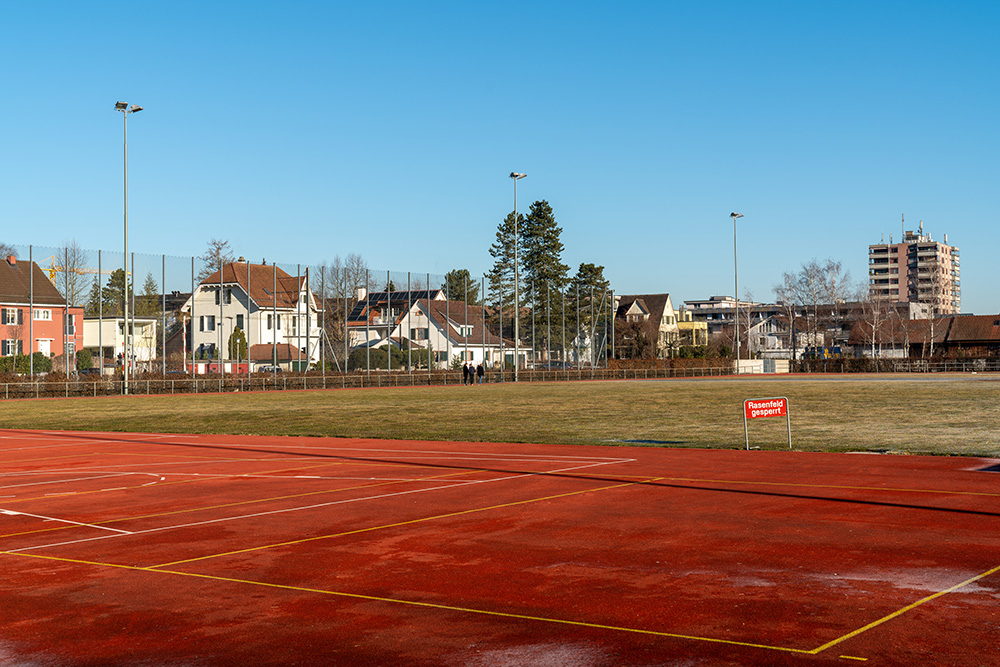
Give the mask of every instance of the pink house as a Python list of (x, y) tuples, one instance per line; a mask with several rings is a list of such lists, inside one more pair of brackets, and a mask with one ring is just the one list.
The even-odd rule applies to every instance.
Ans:
[(83, 344), (83, 309), (79, 307), (66, 307), (66, 301), (42, 270), (33, 262), (20, 261), (15, 256), (9, 256), (0, 262), (0, 357), (40, 352), (51, 358), (68, 353), (72, 359)]

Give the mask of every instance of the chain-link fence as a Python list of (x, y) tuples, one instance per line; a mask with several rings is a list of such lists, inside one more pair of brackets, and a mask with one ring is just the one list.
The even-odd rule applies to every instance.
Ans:
[(315, 265), (281, 263), (268, 259), (183, 257), (129, 253), (82, 249), (74, 242), (63, 247), (9, 246), (4, 262), (10, 285), (0, 296), (2, 306), (0, 372), (33, 379), (32, 395), (46, 395), (40, 376), (50, 383), (62, 379), (92, 385), (52, 390), (58, 393), (115, 393), (146, 382), (150, 393), (228, 389), (230, 379), (248, 388), (275, 388), (297, 383), (286, 376), (303, 375), (305, 384), (327, 386), (327, 376), (342, 376), (340, 386), (380, 386), (397, 383), (450, 382), (453, 374), (471, 368), (471, 381), (554, 375), (581, 377), (606, 366), (614, 348), (614, 294), (605, 288), (524, 281), (496, 281), (458, 269), (446, 275), (423, 272), (373, 270), (355, 256)]

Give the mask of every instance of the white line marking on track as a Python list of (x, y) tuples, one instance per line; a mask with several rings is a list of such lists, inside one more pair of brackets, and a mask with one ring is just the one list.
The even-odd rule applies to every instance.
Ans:
[[(388, 498), (447, 489), (451, 490), (457, 487), (453, 484), (421, 489), (417, 489), (328, 502), (305, 506), (260, 512), (243, 515), (221, 518), (136, 531), (130, 533), (119, 531), (131, 535), (142, 535), (171, 530), (189, 528), (219, 523), (321, 508), (350, 503)], [(514, 475), (486, 480), (467, 481), (462, 484), (467, 486), (513, 480), (529, 477), (549, 475), (587, 468), (609, 465), (620, 462), (620, 459), (548, 471), (544, 471)], [(121, 535), (109, 535), (33, 546), (6, 550), (12, 553), (83, 543), (117, 537)]]
[(12, 510), (0, 509), (0, 513), (10, 516), (25, 516), (44, 520), (48, 522), (52, 521), (109, 531), (120, 534), (133, 534), (129, 531), (127, 531), (93, 524), (78, 522), (70, 520), (50, 517)]

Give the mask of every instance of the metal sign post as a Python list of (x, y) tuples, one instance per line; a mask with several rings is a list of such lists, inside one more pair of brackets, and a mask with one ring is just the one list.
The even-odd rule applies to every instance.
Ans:
[(788, 407), (788, 399), (784, 397), (770, 397), (772, 398), (748, 399), (744, 401), (744, 425), (746, 449), (749, 450), (748, 427), (747, 423), (749, 419), (784, 416), (786, 417), (789, 449), (792, 449), (791, 437), (790, 418)]

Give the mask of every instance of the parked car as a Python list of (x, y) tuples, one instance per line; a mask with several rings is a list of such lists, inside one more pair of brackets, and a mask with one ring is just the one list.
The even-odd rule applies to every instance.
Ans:
[(282, 372), (282, 368), (280, 366), (272, 365), (257, 366), (256, 372), (263, 373), (273, 373)]
[(560, 361), (555, 361), (537, 365), (535, 369), (542, 370), (570, 370), (573, 368), (572, 363)]

